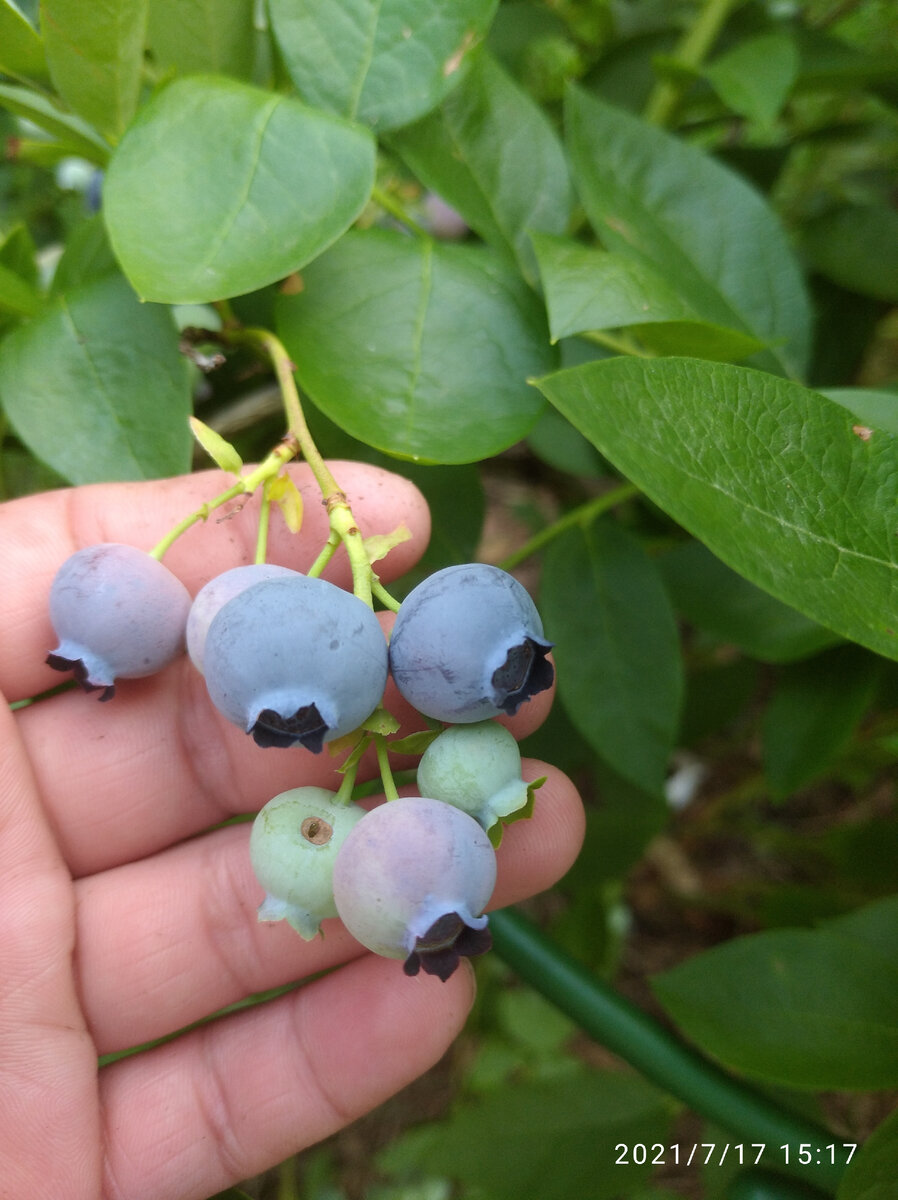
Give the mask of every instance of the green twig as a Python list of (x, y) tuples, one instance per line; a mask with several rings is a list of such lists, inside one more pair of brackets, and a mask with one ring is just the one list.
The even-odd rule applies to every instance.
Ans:
[(253, 471), (241, 478), (232, 486), (201, 506), (181, 521), (158, 542), (149, 553), (154, 558), (161, 559), (174, 542), (185, 532), (195, 524), (206, 520), (213, 511), (239, 496), (252, 494), (256, 489), (279, 471), (283, 465), (295, 456), (298, 446), (293, 438), (287, 437)]
[[(697, 1113), (733, 1134), (740, 1142), (762, 1144), (768, 1149), (765, 1160), (785, 1173), (813, 1184), (834, 1196), (845, 1165), (824, 1160), (801, 1165), (798, 1146), (823, 1147), (836, 1139), (828, 1130), (786, 1110), (753, 1087), (727, 1074), (585, 969), (520, 913), (507, 909), (489, 916), (495, 950), (516, 973), (569, 1017), (590, 1036), (626, 1061), (653, 1083), (679, 1099)], [(788, 1145), (788, 1161), (782, 1147)]]
[(418, 236), (429, 238), (431, 234), (408, 214), (403, 205), (384, 189), (379, 186), (375, 186), (372, 191), (371, 198), (380, 207)]
[(373, 739), (376, 750), (378, 765), (384, 792), (387, 801), (398, 799), (398, 791), (393, 776), (389, 760), (387, 741), (383, 734), (374, 734)]
[(290, 432), (296, 442), (320, 489), (328, 513), (331, 532), (337, 535), (347, 550), (353, 577), (353, 592), (372, 608), (371, 568), (360, 531), (355, 523), (349, 503), (314, 442), (306, 422), (293, 374), (294, 366), (280, 340), (266, 328), (251, 328), (225, 333), (225, 340), (238, 344), (246, 344), (262, 351), (273, 365), (281, 392)]
[(587, 525), (599, 516), (624, 501), (641, 494), (634, 484), (625, 483), (573, 509), (531, 538), (521, 547), (504, 558), (499, 565), (503, 570), (510, 571), (568, 529), (576, 525)]
[[(716, 40), (731, 11), (740, 0), (706, 0), (704, 6), (673, 52), (673, 59), (687, 69), (695, 70), (701, 65)], [(657, 125), (666, 126), (671, 124), (686, 88), (691, 81), (661, 79), (654, 86), (647, 101), (644, 112), (645, 119)]]

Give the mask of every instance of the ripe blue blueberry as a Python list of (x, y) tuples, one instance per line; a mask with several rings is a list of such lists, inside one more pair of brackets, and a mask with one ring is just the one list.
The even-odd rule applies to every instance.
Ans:
[(72, 672), (85, 691), (102, 689), (101, 701), (113, 697), (116, 678), (140, 678), (158, 671), (184, 650), (186, 619), (191, 603), (187, 589), (162, 563), (134, 546), (116, 543), (101, 543), (77, 551), (62, 564), (52, 583), (49, 601), (51, 622), (60, 642), (45, 660), (53, 669)]
[(508, 730), (494, 721), (489, 721), (451, 726), (436, 737), (423, 754), (417, 769), (417, 786), (422, 793), (458, 807), (475, 818), (488, 831), (499, 820), (523, 808), (529, 800), (528, 785), (521, 778), (521, 757), (516, 740)]
[(337, 911), (346, 927), (361, 944), (381, 956), (404, 959), (404, 973), (415, 976), (420, 970), (446, 981), (456, 969), (461, 957), (484, 953), (492, 943), (484, 910), (493, 892), (496, 878), (496, 856), (487, 836), (475, 820), (459, 809), (432, 798), (409, 797), (391, 800), (371, 810), (351, 830), (337, 854), (333, 872), (333, 888)]
[(429, 576), (408, 594), (399, 611), (390, 641), (390, 668), (400, 692), (418, 711), (448, 723), (469, 723), (487, 719), (503, 712), (512, 716), (523, 702), (552, 685), (554, 670), (546, 656), (552, 644), (545, 640), (539, 613), (525, 588), (508, 573), (484, 563), (448, 567)]
[(354, 730), (371, 714), (381, 700), (388, 670), (386, 642), (376, 616), (362, 600), (327, 581), (298, 574), (256, 582), (223, 605), (208, 628), (202, 661), (209, 695), (218, 709), (264, 747), (301, 745), (317, 754), (325, 743)]
[(354, 803), (335, 803), (335, 793), (319, 787), (305, 786), (274, 796), (258, 813), (252, 825), (249, 850), (253, 871), (267, 894), (258, 911), (259, 921), (286, 920), (307, 941), (319, 932), (322, 919), (337, 916), (332, 887), (333, 867), (337, 852), (351, 829), (365, 814), (365, 810)]
[(203, 674), (203, 657), (207, 632), (213, 618), (224, 604), (252, 584), (271, 578), (290, 576), (299, 574), (287, 567), (266, 563), (239, 566), (228, 570), (214, 577), (203, 586), (194, 598), (187, 620), (186, 635), (187, 651), (196, 668)]

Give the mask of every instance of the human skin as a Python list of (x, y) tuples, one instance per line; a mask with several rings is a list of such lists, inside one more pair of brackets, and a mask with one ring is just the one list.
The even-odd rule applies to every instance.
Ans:
[[(262, 749), (213, 709), (201, 677), (185, 654), (153, 678), (122, 682), (109, 704), (74, 689), (0, 716), (0, 1176), (5, 1196), (47, 1195), (57, 1200), (202, 1200), (340, 1129), (413, 1080), (442, 1056), (463, 1025), (473, 1000), (473, 974), (467, 965), (444, 983), (431, 977), (406, 978), (396, 963), (364, 952), (335, 919), (324, 923), (325, 937), (304, 943), (285, 923), (260, 924), (255, 914), (263, 892), (253, 877), (248, 854), (249, 822), (214, 828), (230, 816), (255, 813), (272, 795), (303, 784), (337, 788), (336, 760), (325, 751)], [(0, 596), (0, 688), (9, 702), (28, 698), (61, 682), (43, 660), (54, 643), (46, 606), (50, 583), (61, 562), (78, 548), (101, 541), (127, 541), (148, 550), (168, 529), (231, 482), (215, 471), (176, 479), (61, 490), (0, 504), (0, 550), (5, 574)], [(583, 809), (572, 783), (551, 765), (524, 760), (524, 778), (546, 777), (532, 819), (509, 826), (499, 852), (499, 875), (493, 908), (549, 888), (570, 867), (583, 838)], [(398, 476), (358, 463), (331, 464), (364, 535), (389, 532), (404, 520), (413, 535), (377, 566), (386, 585), (411, 567), (426, 547), (430, 519), (420, 492)], [(214, 515), (179, 539), (164, 559), (193, 594), (214, 574), (253, 559), (256, 498)], [(311, 564), (327, 534), (326, 516), (306, 467), (290, 468), (305, 497), (305, 521), (298, 538), (272, 520), (269, 558), (300, 570)], [(249, 996), (329, 969), (338, 968), (264, 1005), (244, 1009), (98, 1070), (97, 1057), (163, 1037)], [(542, 722), (552, 701), (546, 691), (505, 722), (519, 738)], [(411, 727), (415, 717), (388, 685), (386, 705)], [(348, 587), (349, 567), (341, 551), (325, 576)], [(369, 755), (359, 777), (377, 773)]]

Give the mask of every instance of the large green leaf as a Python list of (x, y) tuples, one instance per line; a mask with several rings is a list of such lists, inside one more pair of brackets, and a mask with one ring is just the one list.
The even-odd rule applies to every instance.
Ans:
[(540, 398), (526, 381), (554, 356), (548, 342), (541, 305), (523, 283), (483, 248), (441, 245), (389, 231), (352, 232), (303, 271), (303, 290), (278, 301), (278, 329), (296, 366), (298, 379), (318, 407), (355, 438), (394, 455), (443, 463), (471, 462), (499, 452), (526, 435), (543, 407)]
[(879, 675), (878, 667), (881, 661), (854, 646), (841, 646), (802, 663), (792, 665), (781, 673), (772, 698), (765, 711), (762, 726), (762, 750), (765, 774), (775, 796), (785, 797), (822, 773), (846, 743), (870, 704)]
[(0, 0), (0, 72), (18, 77), (44, 78), (48, 72), (42, 41), (38, 33), (25, 17), (13, 0)]
[(548, 637), (554, 641), (560, 697), (573, 725), (615, 771), (651, 794), (660, 793), (678, 725), (682, 688), (682, 674), (678, 634), (670, 603), (660, 576), (638, 541), (613, 521), (607, 519), (568, 533), (552, 542), (545, 558), (540, 597)]
[(768, 1082), (809, 1089), (894, 1087), (898, 1081), (898, 1011), (894, 1002), (898, 981), (898, 896), (863, 909), (860, 920), (854, 914), (830, 921), (813, 930), (778, 930), (741, 937), (697, 955), (653, 980), (653, 988), (665, 1007), (691, 1039), (731, 1067)]
[(633, 326), (641, 341), (662, 351), (689, 354), (722, 361), (744, 358), (763, 348), (763, 343), (739, 329), (725, 328), (708, 322), (668, 280), (645, 261), (631, 256), (588, 247), (569, 239), (534, 234), (532, 240), (539, 266), (553, 341), (579, 333)]
[(893, 1200), (896, 1179), (898, 1179), (898, 1109), (882, 1122), (852, 1159), (839, 1186), (836, 1200)]
[(804, 614), (784, 604), (725, 565), (700, 542), (689, 541), (660, 556), (657, 561), (676, 608), (690, 623), (723, 642), (737, 646), (749, 656), (768, 663), (783, 663), (809, 657), (838, 640), (833, 632), (808, 619)]
[(481, 53), (464, 79), (435, 113), (393, 135), (390, 142), (423, 183), (452, 205), (484, 240), (520, 262), (531, 280), (537, 275), (527, 231), (562, 233), (567, 229), (573, 198), (568, 168), (560, 140), (544, 112), (534, 102), (488, 54)]
[(71, 109), (100, 131), (115, 136), (121, 133), (137, 108), (143, 65), (143, 52), (149, 0), (107, 0), (91, 5), (87, 15), (82, 0), (41, 0), (40, 21), (52, 83)]
[(370, 124), (383, 131), (413, 121), (437, 105), (461, 77), (460, 70), (489, 27), (499, 0), (317, 0), (313, 3), (290, 0), (268, 0), (272, 25), (283, 60), (299, 92), (309, 103)]
[(898, 658), (898, 540), (895, 536), (898, 483), (898, 441), (881, 432), (866, 440), (853, 431), (852, 415), (823, 396), (784, 379), (747, 368), (688, 359), (640, 360), (613, 358), (571, 368), (539, 381), (543, 392), (627, 477), (737, 572), (820, 623), (889, 657)]
[(254, 0), (149, 0), (148, 44), (150, 50), (160, 65), (184, 73), (212, 72), (246, 78), (251, 74), (255, 53)]
[(898, 213), (892, 206), (852, 203), (820, 215), (806, 224), (801, 234), (801, 247), (815, 269), (847, 289), (894, 304), (898, 301)]
[(614, 1200), (648, 1175), (649, 1164), (634, 1165), (634, 1155), (621, 1164), (620, 1144), (664, 1142), (670, 1117), (670, 1101), (633, 1074), (596, 1071), (548, 1082), (520, 1082), (516, 1086), (498, 1089), (457, 1109), (446, 1121), (412, 1130), (379, 1157), (381, 1169), (406, 1172), (417, 1167), (473, 1187), (493, 1200), (517, 1200), (521, 1195), (541, 1200), (569, 1200), (573, 1195), (588, 1200)]
[(55, 299), (40, 316), (14, 331), (0, 345), (0, 403), (20, 439), (42, 460), (72, 483), (158, 477), (188, 470), (192, 446), (187, 421), (190, 410), (189, 366), (177, 350), (177, 331), (166, 308), (140, 303), (125, 280), (113, 274)]
[(38, 311), (42, 303), (40, 293), (29, 283), (16, 273), (0, 263), (0, 315), (11, 313), (17, 315), (33, 315)]
[(773, 347), (757, 361), (799, 378), (805, 371), (810, 339), (810, 308), (796, 261), (778, 220), (765, 200), (741, 178), (691, 144), (572, 87), (566, 102), (566, 134), (578, 189), (589, 219), (607, 248), (643, 261), (666, 279), (703, 320), (728, 328), (735, 328)]
[(104, 211), (113, 249), (138, 293), (146, 299), (175, 303), (205, 302), (256, 290), (298, 269), (336, 240), (361, 212), (373, 187), (375, 145), (368, 131), (287, 97), (219, 76), (191, 76), (175, 80), (142, 109), (112, 156), (104, 189)]

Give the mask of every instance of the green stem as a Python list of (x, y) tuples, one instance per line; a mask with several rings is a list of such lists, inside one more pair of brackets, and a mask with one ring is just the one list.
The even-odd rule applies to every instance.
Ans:
[(374, 576), (372, 580), (372, 590), (373, 594), (385, 607), (394, 612), (398, 612), (400, 608), (401, 602), (394, 598), (387, 590), (380, 581), (378, 577)]
[(638, 357), (647, 358), (658, 357), (655, 353), (646, 349), (638, 344), (636, 340), (626, 335), (617, 335), (602, 331), (588, 331), (579, 335), (584, 339), (621, 354)]
[(602, 514), (624, 501), (639, 495), (639, 491), (633, 484), (625, 483), (614, 489), (590, 500), (570, 511), (535, 535), (516, 551), (514, 551), (498, 564), (504, 571), (510, 571), (568, 529), (576, 525), (587, 525)]
[(370, 563), (366, 554), (361, 533), (355, 523), (348, 501), (315, 444), (305, 419), (294, 377), (294, 365), (281, 341), (270, 331), (262, 328), (251, 328), (227, 333), (227, 340), (250, 345), (262, 350), (271, 361), (280, 387), (289, 428), (321, 491), (329, 517), (330, 527), (346, 548), (352, 572), (354, 594), (373, 608)]
[[(703, 8), (674, 51), (672, 57), (686, 68), (697, 69), (702, 63), (716, 40), (731, 11), (740, 0), (707, 0)], [(656, 83), (647, 101), (644, 112), (645, 119), (657, 125), (666, 126), (671, 124), (689, 81), (662, 79)]]
[[(826, 1162), (801, 1165), (798, 1146), (810, 1145), (813, 1151), (834, 1141), (833, 1133), (784, 1109), (753, 1087), (727, 1074), (585, 969), (521, 914), (508, 909), (491, 913), (490, 922), (495, 950), (516, 973), (569, 1017), (591, 1037), (626, 1061), (653, 1083), (678, 1098), (691, 1109), (745, 1142), (767, 1146), (766, 1162), (785, 1173), (810, 1182), (834, 1196), (845, 1166)], [(788, 1164), (782, 1148), (789, 1145)]]
[(379, 186), (375, 186), (372, 191), (371, 196), (375, 203), (418, 236), (427, 238), (431, 235), (406, 212), (405, 208), (388, 192)]
[(323, 572), (326, 567), (341, 544), (339, 536), (332, 532), (315, 561), (309, 568), (306, 574), (310, 577), (319, 577)]
[(398, 791), (393, 776), (389, 760), (388, 748), (386, 738), (381, 734), (374, 734), (373, 738), (376, 750), (378, 765), (384, 792), (387, 801), (398, 799)]
[(267, 547), (271, 505), (268, 484), (263, 487), (263, 492), (259, 516), (256, 547), (254, 562), (258, 565), (266, 563)]
[(151, 556), (160, 560), (175, 541), (194, 524), (207, 519), (211, 512), (239, 496), (251, 494), (255, 489), (277, 473), (285, 463), (296, 455), (297, 446), (293, 439), (285, 439), (254, 470), (182, 520), (159, 541), (149, 552)]

